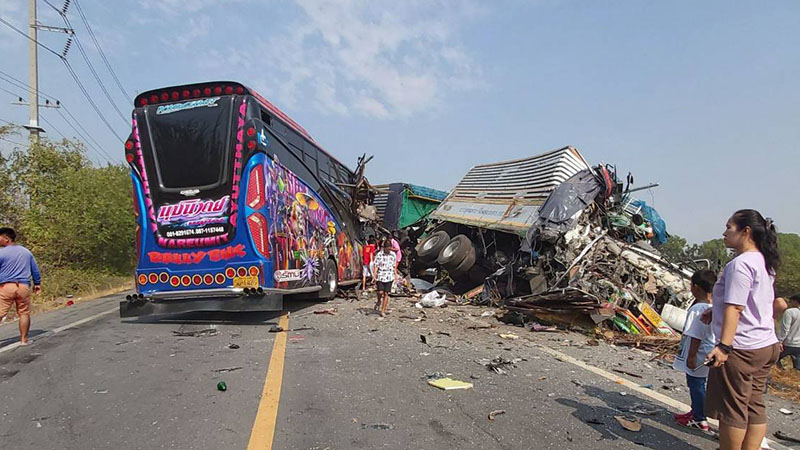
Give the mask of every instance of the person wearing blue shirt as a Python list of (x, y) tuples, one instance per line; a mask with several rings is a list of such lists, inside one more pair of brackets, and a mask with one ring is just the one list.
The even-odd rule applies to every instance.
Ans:
[(24, 247), (16, 244), (16, 232), (10, 228), (0, 228), (0, 322), (14, 304), (19, 318), (20, 342), (23, 345), (29, 345), (28, 334), (30, 327), (30, 311), (31, 279), (33, 280), (33, 292), (38, 294), (41, 290), (41, 275), (37, 264), (31, 252)]

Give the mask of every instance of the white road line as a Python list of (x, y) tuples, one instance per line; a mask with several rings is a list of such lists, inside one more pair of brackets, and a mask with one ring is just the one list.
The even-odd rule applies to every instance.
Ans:
[[(612, 381), (645, 396), (649, 397), (661, 403), (673, 408), (678, 412), (684, 412), (691, 409), (691, 406), (648, 388), (644, 388), (633, 382), (602, 369), (588, 364), (580, 360), (548, 347), (538, 344), (537, 348), (561, 361), (569, 363), (591, 372)], [(774, 449), (786, 449), (788, 448), (770, 439), (766, 439)], [(719, 424), (717, 420), (708, 418), (708, 422), (718, 428)]]
[[(116, 307), (102, 312), (71, 323), (54, 329), (41, 334), (37, 336), (36, 340), (70, 329), (99, 318), (114, 312), (118, 312), (120, 307)], [(23, 346), (18, 342), (0, 348), (0, 353), (12, 350), (21, 346)]]

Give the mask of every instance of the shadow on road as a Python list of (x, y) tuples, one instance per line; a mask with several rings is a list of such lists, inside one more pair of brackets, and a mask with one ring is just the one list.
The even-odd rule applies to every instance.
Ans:
[[(714, 443), (714, 438), (700, 432), (681, 427), (675, 423), (671, 413), (660, 405), (632, 395), (622, 396), (617, 392), (610, 392), (593, 386), (584, 386), (584, 391), (587, 395), (602, 401), (606, 406), (591, 405), (572, 399), (562, 398), (555, 400), (561, 404), (575, 409), (573, 416), (588, 426), (600, 433), (602, 440), (618, 440), (623, 439), (640, 446), (653, 449), (690, 450), (699, 448), (682, 439), (678, 433), (674, 434), (663, 430), (662, 428), (671, 428), (683, 433), (690, 433)], [(623, 416), (631, 419), (635, 417), (641, 419), (642, 427), (641, 432), (633, 432), (625, 429), (616, 421), (615, 416)], [(647, 422), (657, 422), (658, 426)]]
[(126, 324), (221, 324), (252, 325), (277, 324), (276, 319), (288, 311), (293, 314), (316, 306), (325, 305), (324, 302), (308, 300), (299, 300), (287, 298), (284, 302), (284, 310), (259, 312), (201, 311), (152, 316), (147, 316), (136, 318), (122, 319), (121, 323)]
[[(7, 346), (19, 341), (19, 336), (15, 335), (4, 339), (0, 339), (0, 348)], [(32, 339), (47, 332), (47, 330), (33, 329), (29, 331), (28, 338)]]

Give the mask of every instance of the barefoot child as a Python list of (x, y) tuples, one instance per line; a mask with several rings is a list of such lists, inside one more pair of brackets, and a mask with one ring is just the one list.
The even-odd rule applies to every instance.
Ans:
[(673, 365), (675, 369), (686, 373), (687, 383), (689, 388), (691, 400), (691, 411), (681, 415), (675, 415), (675, 420), (681, 425), (708, 431), (709, 427), (704, 410), (706, 384), (709, 368), (703, 364), (707, 355), (714, 348), (715, 342), (714, 334), (711, 325), (703, 323), (700, 318), (703, 312), (711, 308), (713, 287), (716, 282), (716, 276), (712, 270), (701, 270), (694, 273), (691, 279), (691, 291), (697, 301), (688, 310), (678, 354)]
[(391, 291), (392, 285), (395, 280), (396, 257), (392, 249), (392, 243), (388, 240), (384, 240), (382, 244), (382, 251), (376, 254), (374, 259), (373, 278), (376, 282), (377, 288), (377, 297), (376, 310), (380, 304), (380, 316), (384, 318), (388, 304), (389, 294)]

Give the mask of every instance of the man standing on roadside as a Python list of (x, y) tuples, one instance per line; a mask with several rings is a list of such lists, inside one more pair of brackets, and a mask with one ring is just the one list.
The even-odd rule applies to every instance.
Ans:
[(793, 362), (793, 366), (796, 370), (800, 370), (800, 294), (792, 295), (788, 300), (788, 308), (784, 311), (778, 327), (777, 337), (781, 345), (781, 353), (777, 362), (778, 367), (782, 369), (783, 367), (781, 360), (787, 356), (791, 356)]
[(4, 318), (14, 304), (19, 318), (20, 342), (24, 346), (30, 343), (27, 336), (30, 328), (30, 310), (31, 278), (33, 278), (33, 292), (38, 294), (41, 290), (41, 278), (38, 266), (31, 252), (26, 248), (15, 243), (16, 237), (15, 231), (10, 228), (0, 228), (0, 321)]

